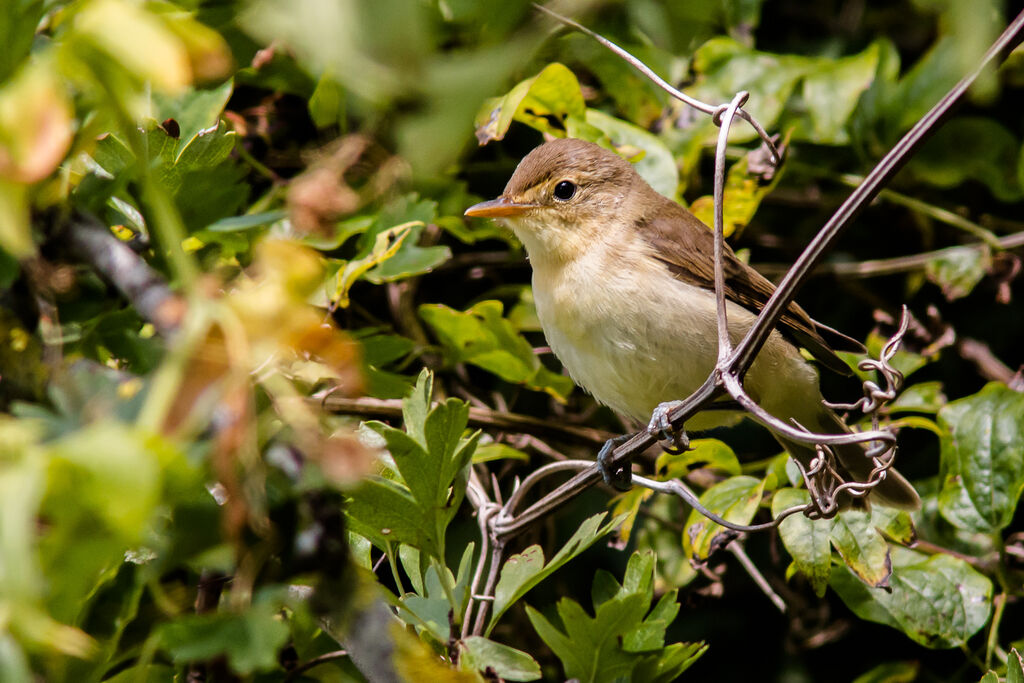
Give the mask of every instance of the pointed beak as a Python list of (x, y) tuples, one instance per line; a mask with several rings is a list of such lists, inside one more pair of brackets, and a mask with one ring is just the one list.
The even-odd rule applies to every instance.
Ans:
[(476, 217), (488, 217), (492, 218), (516, 216), (522, 214), (536, 206), (534, 204), (524, 203), (516, 203), (504, 197), (479, 203), (468, 208), (465, 212), (465, 216)]

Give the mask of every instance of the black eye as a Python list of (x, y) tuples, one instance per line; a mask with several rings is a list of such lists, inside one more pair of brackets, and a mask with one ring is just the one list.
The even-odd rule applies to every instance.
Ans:
[(562, 201), (567, 201), (573, 198), (577, 190), (577, 186), (573, 182), (566, 180), (561, 181), (555, 186), (553, 194), (556, 199)]

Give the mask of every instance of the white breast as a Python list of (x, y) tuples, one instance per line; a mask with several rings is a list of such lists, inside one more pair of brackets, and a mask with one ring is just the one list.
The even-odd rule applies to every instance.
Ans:
[[(561, 267), (534, 260), (534, 294), (538, 315), (552, 349), (576, 382), (603, 403), (619, 412), (646, 423), (658, 403), (687, 397), (706, 380), (717, 358), (716, 306), (713, 292), (676, 280), (662, 264), (638, 253), (629, 258), (629, 273), (622, 265), (622, 254), (610, 255), (597, 248)], [(775, 331), (748, 374), (745, 385), (752, 396), (774, 414), (792, 413), (785, 405), (793, 390), (780, 391), (792, 382), (818, 396), (816, 371)], [(731, 337), (737, 342), (755, 319), (745, 308), (729, 303), (728, 310)], [(687, 424), (697, 430), (737, 421), (738, 416), (716, 411), (702, 414)], [(580, 282), (594, 283), (590, 286), (578, 286)]]

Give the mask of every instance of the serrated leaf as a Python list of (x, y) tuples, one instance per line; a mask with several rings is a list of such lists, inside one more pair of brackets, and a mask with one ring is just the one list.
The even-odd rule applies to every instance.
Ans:
[(945, 434), (940, 441), (940, 475), (942, 486), (939, 495), (939, 510), (946, 519), (959, 528), (986, 533), (998, 532), (1011, 522), (1024, 488), (1024, 394), (1018, 393), (999, 383), (990, 383), (975, 395), (950, 403), (939, 412), (939, 424)]
[[(784, 546), (793, 559), (796, 567), (809, 581), (816, 594), (820, 597), (824, 596), (831, 573), (831, 566), (830, 521), (823, 519), (812, 520), (801, 513), (796, 513), (783, 520), (779, 526), (779, 534)], [(784, 488), (775, 492), (772, 499), (772, 514), (775, 518), (783, 511), (789, 508), (807, 504), (810, 500), (809, 493), (804, 489)]]
[(345, 512), (353, 531), (371, 540), (378, 548), (386, 549), (389, 544), (404, 543), (437, 554), (437, 541), (429, 524), (416, 500), (407, 489), (394, 482), (384, 479), (371, 477), (363, 480), (351, 494), (351, 498)]
[(216, 126), (233, 91), (233, 81), (229, 79), (220, 85), (209, 89), (189, 88), (180, 94), (174, 95), (158, 92), (152, 93), (153, 117), (158, 121), (172, 119), (179, 125), (179, 139), (189, 141), (201, 131)]
[[(758, 509), (765, 482), (756, 478), (744, 475), (732, 477), (713, 486), (703, 493), (699, 499), (704, 507), (726, 520), (738, 524), (748, 524)], [(689, 516), (683, 534), (683, 547), (687, 555), (697, 560), (704, 560), (724, 542), (732, 537), (732, 532), (705, 517), (694, 509)]]
[(850, 569), (863, 581), (868, 585), (876, 588), (887, 587), (892, 571), (892, 565), (888, 545), (876, 528), (872, 524), (870, 514), (859, 510), (845, 510), (833, 519), (830, 533), (832, 543)]
[(963, 646), (988, 620), (991, 609), (992, 583), (960, 559), (946, 555), (938, 555), (927, 558), (911, 551), (901, 549), (891, 579), (891, 592), (870, 589), (845, 569), (835, 569), (830, 584), (847, 605), (861, 618), (891, 626), (900, 630), (913, 640), (927, 647), (941, 649)]
[(463, 648), (459, 662), (461, 667), (467, 667), (482, 673), (489, 670), (502, 679), (513, 681), (529, 681), (541, 679), (541, 670), (539, 664), (527, 653), (479, 636), (469, 636), (461, 641)]
[(497, 622), (507, 609), (542, 580), (586, 549), (617, 526), (622, 521), (622, 516), (616, 517), (602, 527), (601, 523), (607, 513), (600, 513), (585, 520), (573, 535), (547, 564), (542, 549), (537, 545), (532, 545), (521, 553), (512, 556), (503, 564), (498, 582), (495, 589), (495, 598), (489, 623), (485, 635), (489, 634)]
[[(688, 666), (702, 651), (700, 644), (676, 644), (664, 648), (665, 631), (678, 613), (675, 590), (662, 597), (657, 606), (647, 614), (653, 593), (654, 555), (652, 551), (634, 553), (630, 558), (621, 587), (611, 578), (606, 588), (593, 587), (594, 593), (606, 593), (614, 586), (618, 588), (613, 595), (598, 601), (592, 618), (576, 601), (564, 598), (557, 603), (557, 611), (561, 628), (555, 626), (538, 612), (527, 606), (527, 614), (535, 629), (561, 661), (566, 676), (582, 681), (618, 681), (623, 680), (668, 681)], [(640, 666), (643, 672), (640, 676), (633, 670)]]
[(503, 307), (500, 301), (488, 300), (476, 304), (463, 313), (441, 304), (426, 304), (419, 307), (420, 315), (442, 342), (455, 356), (457, 361), (470, 363), (489, 371), (510, 382), (524, 385), (532, 389), (543, 391), (564, 402), (574, 386), (571, 379), (549, 371), (538, 359), (529, 343), (502, 314)]

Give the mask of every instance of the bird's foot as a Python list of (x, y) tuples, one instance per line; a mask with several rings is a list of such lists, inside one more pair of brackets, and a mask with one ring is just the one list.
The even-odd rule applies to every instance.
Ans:
[(663, 450), (671, 454), (680, 454), (689, 450), (689, 439), (685, 429), (674, 427), (668, 419), (669, 414), (683, 402), (677, 401), (661, 402), (653, 411), (651, 420), (647, 428), (649, 434), (660, 439)]
[(615, 448), (630, 439), (632, 435), (628, 434), (608, 439), (601, 449), (597, 457), (598, 468), (605, 483), (620, 491), (628, 491), (632, 485), (632, 473), (630, 464), (613, 466), (609, 460)]

